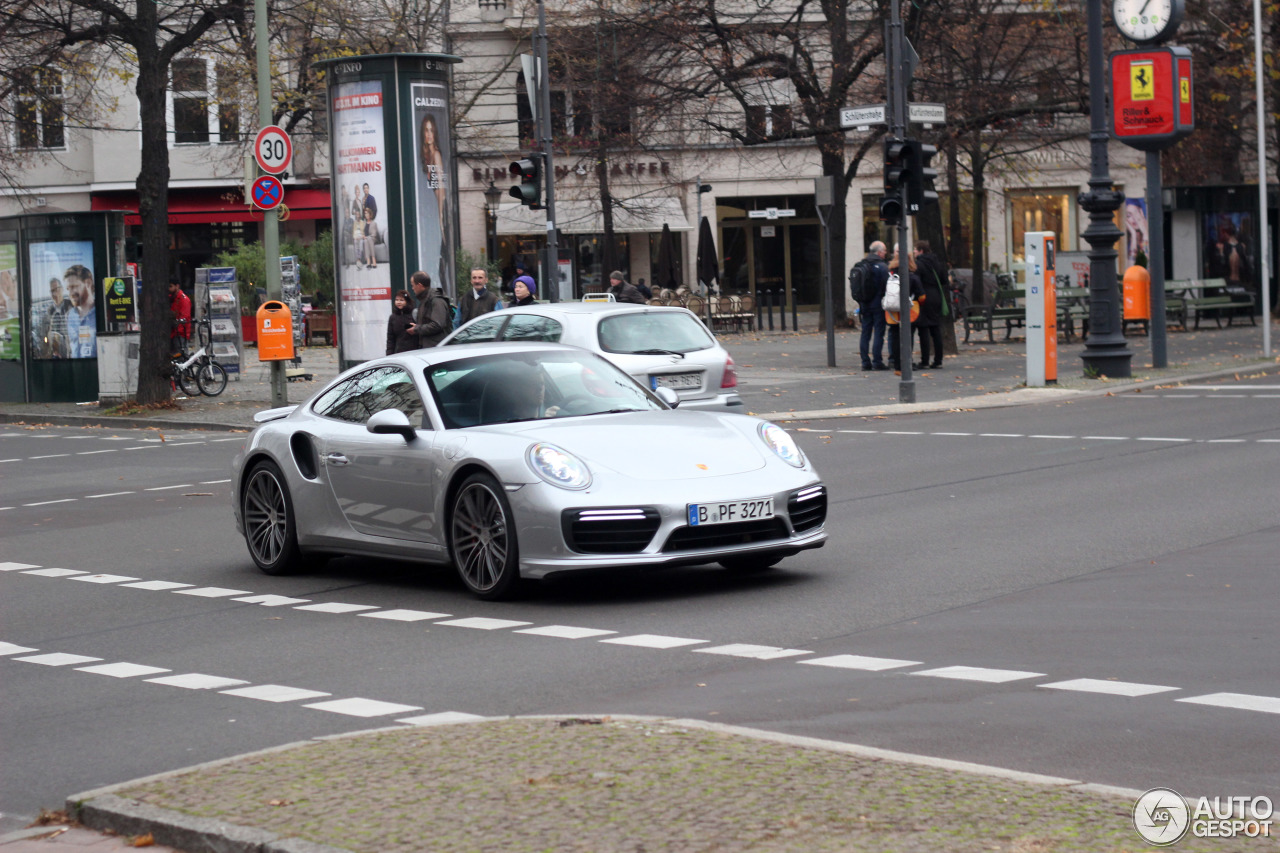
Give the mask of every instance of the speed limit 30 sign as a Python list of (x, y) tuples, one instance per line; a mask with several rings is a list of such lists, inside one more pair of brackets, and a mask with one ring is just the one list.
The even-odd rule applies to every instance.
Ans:
[(267, 174), (278, 174), (285, 171), (290, 164), (292, 155), (292, 145), (290, 137), (282, 128), (275, 126), (268, 126), (262, 128), (257, 134), (254, 145), (254, 153), (257, 164)]

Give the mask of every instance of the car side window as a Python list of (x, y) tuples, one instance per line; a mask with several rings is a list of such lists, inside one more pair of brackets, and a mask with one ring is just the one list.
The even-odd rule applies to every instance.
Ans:
[(498, 334), (507, 318), (500, 314), (494, 314), (477, 320), (458, 332), (448, 343), (450, 345), (468, 343), (489, 342), (497, 340)]
[(502, 341), (532, 341), (559, 342), (563, 331), (561, 324), (553, 319), (539, 315), (514, 313), (502, 335)]
[(375, 413), (388, 409), (403, 411), (413, 425), (421, 427), (429, 426), (424, 417), (424, 407), (421, 396), (408, 373), (395, 365), (366, 371), (331, 389), (319, 398), (312, 408), (321, 416), (363, 425)]

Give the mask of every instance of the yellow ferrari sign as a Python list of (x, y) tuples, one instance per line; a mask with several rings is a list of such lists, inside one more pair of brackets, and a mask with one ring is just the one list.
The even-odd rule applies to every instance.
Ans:
[(1130, 65), (1130, 77), (1131, 101), (1149, 101), (1155, 99), (1154, 78), (1154, 63), (1149, 60), (1144, 61), (1133, 61)]

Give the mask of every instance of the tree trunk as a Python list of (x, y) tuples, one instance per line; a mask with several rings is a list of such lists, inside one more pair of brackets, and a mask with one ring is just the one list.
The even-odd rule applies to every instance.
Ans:
[[(142, 319), (137, 402), (143, 404), (161, 403), (170, 399), (171, 386), (165, 369), (169, 360), (171, 322), (167, 294), (167, 284), (169, 271), (167, 195), (170, 174), (165, 107), (167, 83), (166, 68), (154, 39), (138, 49), (139, 76), (136, 84), (140, 113), (142, 167), (137, 179), (139, 214), (142, 224), (142, 282), (141, 307)], [(150, 32), (156, 33), (154, 2), (138, 2), (139, 21), (150, 15)]]
[(973, 173), (973, 205), (971, 223), (971, 235), (972, 239), (971, 260), (972, 277), (969, 298), (972, 305), (985, 304), (985, 289), (983, 276), (985, 268), (985, 188), (981, 161), (975, 158)]

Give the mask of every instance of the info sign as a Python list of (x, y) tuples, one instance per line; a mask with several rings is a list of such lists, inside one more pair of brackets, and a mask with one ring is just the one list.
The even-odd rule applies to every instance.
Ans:
[(1192, 61), (1190, 51), (1184, 47), (1168, 46), (1116, 52), (1111, 57), (1111, 74), (1113, 110), (1112, 133), (1116, 139), (1136, 149), (1147, 151), (1164, 150), (1191, 133), (1194, 128), (1192, 92)]

